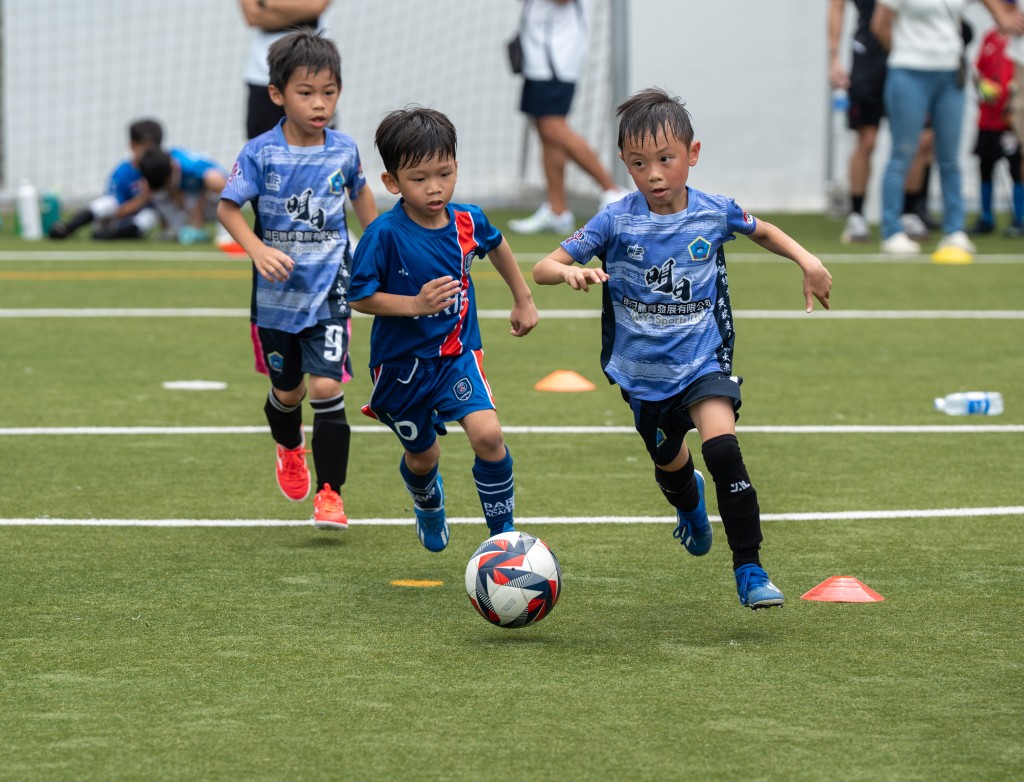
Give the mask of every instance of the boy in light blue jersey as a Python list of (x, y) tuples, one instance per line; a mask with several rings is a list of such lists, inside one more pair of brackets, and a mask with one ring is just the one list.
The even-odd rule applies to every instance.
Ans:
[(141, 158), (139, 166), (152, 194), (152, 200), (160, 215), (168, 235), (187, 245), (208, 242), (211, 238), (205, 228), (207, 222), (215, 218), (220, 195), (227, 181), (227, 172), (217, 163), (202, 153), (174, 146), (167, 151), (160, 149), (147, 151)]
[[(758, 555), (762, 540), (758, 499), (744, 464), (734, 427), (740, 405), (740, 378), (733, 376), (734, 331), (723, 245), (739, 232), (775, 254), (791, 259), (802, 268), (806, 312), (811, 312), (815, 297), (828, 310), (832, 277), (819, 260), (779, 229), (746, 213), (732, 199), (707, 194), (687, 186), (689, 169), (699, 161), (700, 141), (694, 141), (689, 114), (681, 102), (659, 89), (638, 92), (619, 107), (619, 150), (638, 191), (600, 212), (533, 268), (534, 280), (541, 284), (567, 283), (573, 289), (587, 291), (590, 284), (603, 284), (601, 364), (610, 382), (618, 384), (653, 461), (656, 481), (678, 516), (674, 534), (691, 555), (702, 556), (711, 549), (712, 533), (705, 506), (703, 475), (696, 471), (684, 437), (694, 427), (701, 437), (703, 457), (715, 483), (719, 510), (732, 555), (740, 603), (754, 609), (782, 605), (784, 597), (762, 568)], [(602, 268), (587, 268), (573, 264), (586, 264), (595, 256), (602, 260)]]
[(476, 456), (472, 471), (490, 534), (513, 531), (514, 501), (513, 462), (505, 443), (482, 362), (483, 356), (470, 269), (475, 258), (487, 256), (512, 292), (511, 335), (524, 337), (539, 321), (531, 293), (507, 242), (477, 206), (451, 202), (457, 178), (456, 129), (445, 115), (431, 109), (409, 108), (390, 113), (379, 125), (374, 139), (386, 169), (381, 178), (388, 191), (402, 197), (392, 210), (380, 216), (363, 235), (356, 250), (349, 298), (355, 310), (374, 315), (370, 362), (375, 388), (362, 412), (385, 423), (397, 434), (405, 450), (399, 469), (413, 501), (419, 540), (430, 551), (442, 551), (449, 541), (437, 433), (444, 434), (444, 421), (458, 421), (465, 431)]
[[(365, 228), (377, 215), (375, 200), (363, 176), (358, 149), (352, 137), (328, 128), (341, 92), (341, 62), (334, 43), (314, 32), (301, 30), (275, 41), (268, 54), (271, 100), (284, 108), (285, 117), (276, 127), (246, 143), (221, 194), (218, 218), (253, 261), (254, 271), (252, 314), (258, 368), (266, 369), (272, 385), (264, 410), (277, 448), (277, 480), (282, 491), (291, 501), (304, 501), (310, 490), (301, 405), (308, 389), (313, 415), (312, 452), (319, 490), (314, 499), (314, 526), (323, 529), (344, 530), (349, 522), (339, 493), (346, 479), (350, 440), (342, 384), (351, 378), (349, 347), (351, 310), (347, 298), (351, 258), (345, 206), (346, 191), (360, 224)], [(251, 200), (256, 214), (255, 230), (249, 225), (240, 207)]]

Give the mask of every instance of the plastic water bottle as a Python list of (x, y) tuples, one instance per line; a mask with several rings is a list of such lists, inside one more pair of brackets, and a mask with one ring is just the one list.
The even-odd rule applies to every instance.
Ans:
[(949, 415), (959, 416), (964, 415), (999, 415), (1004, 411), (1004, 405), (1002, 395), (998, 392), (965, 392), (948, 394), (944, 397), (934, 399), (934, 408)]
[(16, 202), (16, 211), (20, 234), (23, 239), (30, 240), (38, 240), (42, 238), (42, 230), (39, 195), (36, 189), (28, 180), (22, 180), (17, 189)]
[(41, 229), (43, 234), (48, 234), (52, 226), (61, 219), (61, 201), (59, 196), (54, 190), (47, 190), (42, 195), (40, 200), (41, 222)]

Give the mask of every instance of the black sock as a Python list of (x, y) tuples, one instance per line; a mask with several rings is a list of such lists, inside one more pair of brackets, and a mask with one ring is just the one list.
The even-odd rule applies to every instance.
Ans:
[(74, 231), (81, 227), (90, 223), (96, 218), (90, 209), (83, 209), (75, 214), (72, 218), (65, 223), (65, 227), (69, 233)]
[(299, 447), (303, 441), (301, 402), (293, 407), (286, 406), (279, 400), (271, 388), (264, 410), (274, 441), (287, 449), (293, 449)]
[(348, 424), (343, 393), (329, 399), (313, 400), (309, 403), (314, 413), (313, 420), (312, 451), (318, 490), (326, 484), (339, 493), (346, 480), (350, 446), (351, 426)]
[(759, 550), (762, 539), (759, 508), (756, 492), (752, 486), (743, 461), (736, 435), (728, 434), (712, 438), (703, 443), (702, 450), (705, 461), (715, 483), (718, 506), (732, 554), (734, 569), (749, 563), (759, 564)]
[(863, 208), (865, 197), (865, 195), (851, 195), (851, 211), (854, 213), (863, 214)]
[(697, 507), (700, 497), (694, 473), (694, 463), (691, 454), (683, 467), (673, 472), (666, 471), (655, 464), (655, 479), (659, 487), (670, 504), (674, 507), (685, 512), (693, 510)]

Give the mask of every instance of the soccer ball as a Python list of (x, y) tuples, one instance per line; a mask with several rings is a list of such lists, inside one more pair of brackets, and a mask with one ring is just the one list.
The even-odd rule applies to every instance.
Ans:
[(559, 563), (555, 555), (542, 540), (526, 533), (515, 531), (497, 534), (489, 538), (478, 547), (467, 565), (465, 583), (468, 596), (476, 611), (492, 624), (507, 628), (517, 628), (540, 622), (554, 607), (561, 592), (561, 573)]

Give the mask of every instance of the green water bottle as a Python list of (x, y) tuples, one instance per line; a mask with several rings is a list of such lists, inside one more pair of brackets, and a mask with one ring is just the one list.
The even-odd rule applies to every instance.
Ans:
[(48, 235), (51, 228), (54, 224), (60, 220), (61, 214), (61, 204), (59, 196), (54, 190), (48, 190), (42, 194), (40, 201), (41, 225), (43, 236)]

